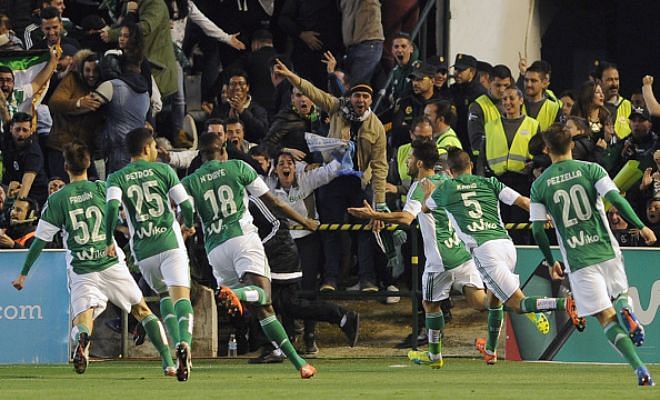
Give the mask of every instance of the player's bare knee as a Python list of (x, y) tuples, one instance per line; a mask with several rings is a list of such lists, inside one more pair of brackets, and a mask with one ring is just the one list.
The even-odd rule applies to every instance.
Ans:
[(152, 313), (150, 309), (144, 300), (143, 299), (140, 303), (133, 305), (131, 309), (131, 313), (137, 320), (141, 322), (143, 320)]
[(602, 327), (606, 326), (613, 321), (617, 320), (615, 308), (614, 310), (613, 306), (602, 311), (595, 315), (599, 322)]
[(423, 300), (423, 307), (426, 313), (434, 313), (441, 312), (440, 302), (435, 302)]
[(487, 297), (485, 291), (481, 289), (466, 286), (463, 291), (469, 306), (475, 310), (479, 311), (483, 311), (487, 309)]

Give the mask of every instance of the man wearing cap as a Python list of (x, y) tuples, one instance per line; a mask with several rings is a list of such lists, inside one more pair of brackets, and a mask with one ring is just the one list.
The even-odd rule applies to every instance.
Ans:
[(483, 61), (477, 60), (477, 71), (480, 82), (485, 89), (485, 90), (489, 90), (492, 77), (493, 73), (493, 67), (490, 63)]
[(451, 95), (448, 83), (448, 68), (446, 60), (444, 56), (440, 55), (436, 55), (428, 58), (425, 61), (425, 63), (432, 66), (435, 70), (435, 74), (433, 79), (434, 83), (435, 92), (438, 97), (444, 100), (452, 101)]
[[(341, 176), (319, 189), (320, 199), (320, 213), (322, 221), (332, 223), (340, 223), (344, 221), (347, 209), (371, 199), (369, 192), (373, 192), (373, 202), (378, 209), (387, 210), (385, 202), (385, 182), (388, 170), (385, 132), (382, 124), (370, 108), (372, 102), (373, 90), (368, 84), (356, 84), (351, 87), (348, 98), (337, 98), (315, 87), (289, 70), (279, 59), (274, 67), (274, 73), (283, 76), (322, 110), (329, 114), (330, 122), (328, 137), (341, 139), (352, 142), (355, 146), (353, 157), (354, 173), (346, 176)], [(373, 238), (370, 232), (359, 232), (358, 237), (358, 252), (360, 284), (362, 291), (377, 291), (375, 272)], [(335, 290), (339, 279), (341, 245), (341, 237), (333, 232), (325, 236), (325, 253), (330, 255), (326, 260), (323, 290)]]
[(451, 88), (452, 98), (456, 107), (457, 116), (456, 131), (464, 149), (471, 149), (468, 133), (467, 125), (468, 121), (469, 105), (473, 102), (481, 95), (486, 93), (486, 91), (477, 78), (477, 62), (476, 58), (470, 55), (459, 53), (456, 57), (454, 65), (454, 76), (455, 82)]
[[(490, 85), (487, 93), (480, 96), (469, 106), (469, 112), (467, 125), (469, 138), (471, 146), (471, 153), (473, 157), (478, 158), (483, 147), (485, 132), (485, 125), (489, 122), (501, 118), (501, 100), (504, 92), (512, 83), (511, 70), (506, 66), (501, 64), (494, 67), (490, 73), (491, 79), (489, 79)], [(481, 174), (483, 165), (478, 165), (477, 170)]]
[(652, 131), (652, 124), (648, 110), (644, 108), (635, 108), (631, 110), (630, 119), (631, 134), (624, 142), (621, 154), (621, 164), (624, 165), (627, 161), (634, 160), (639, 161), (642, 170), (653, 164), (653, 153), (658, 147), (658, 135)]
[(412, 84), (412, 92), (398, 101), (395, 105), (393, 112), (392, 126), (392, 130), (390, 134), (390, 144), (393, 148), (397, 148), (403, 144), (410, 142), (409, 132), (411, 123), (413, 119), (423, 114), (424, 107), (428, 101), (436, 99), (433, 80), (435, 73), (435, 68), (427, 64), (419, 64), (417, 68), (414, 68), (409, 77)]

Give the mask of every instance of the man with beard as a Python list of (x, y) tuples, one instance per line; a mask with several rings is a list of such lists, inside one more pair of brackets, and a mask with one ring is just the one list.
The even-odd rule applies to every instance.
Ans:
[(10, 211), (10, 224), (8, 228), (0, 231), (0, 249), (21, 249), (28, 248), (34, 239), (36, 223), (38, 219), (38, 214), (39, 208), (37, 203), (31, 198), (18, 198), (14, 203)]
[(411, 129), (411, 124), (414, 118), (423, 115), (424, 106), (430, 101), (436, 99), (434, 82), (435, 68), (426, 64), (419, 64), (408, 77), (412, 83), (412, 92), (397, 102), (394, 109), (394, 114), (392, 122), (392, 131), (390, 135), (390, 146), (395, 149), (402, 145), (410, 142), (408, 131)]
[(456, 57), (454, 65), (454, 78), (455, 82), (451, 89), (452, 98), (456, 107), (457, 118), (456, 127), (456, 131), (464, 149), (471, 149), (467, 127), (468, 119), (468, 107), (473, 102), (481, 95), (486, 93), (486, 91), (480, 82), (477, 76), (477, 62), (476, 58), (470, 55), (458, 53)]
[(631, 130), (631, 134), (624, 142), (621, 154), (622, 159), (620, 164), (624, 164), (630, 160), (634, 160), (639, 161), (642, 167), (653, 165), (653, 158), (654, 152), (658, 147), (658, 135), (652, 130), (653, 126), (651, 121), (649, 112), (644, 108), (633, 108), (629, 118)]
[(613, 63), (603, 61), (598, 64), (597, 69), (597, 76), (600, 80), (605, 97), (605, 106), (614, 118), (614, 132), (619, 140), (625, 139), (631, 132), (631, 128), (628, 121), (632, 111), (632, 105), (630, 101), (622, 97), (619, 92), (620, 84), (618, 67)]
[[(372, 102), (373, 90), (368, 84), (360, 83), (353, 85), (349, 91), (349, 97), (340, 99), (320, 90), (288, 69), (279, 59), (274, 67), (274, 72), (284, 77), (323, 110), (328, 112), (330, 120), (329, 137), (353, 142), (356, 150), (353, 156), (353, 174), (340, 177), (319, 189), (320, 201), (320, 214), (323, 222), (332, 223), (341, 223), (345, 220), (347, 208), (361, 205), (365, 199), (373, 200), (377, 210), (383, 211), (388, 210), (385, 201), (385, 182), (388, 170), (385, 133), (382, 123), (370, 108)], [(374, 241), (370, 232), (357, 232), (360, 285), (363, 291), (377, 292), (378, 288), (375, 284)], [(336, 290), (339, 277), (340, 257), (342, 247), (341, 236), (331, 233), (325, 237), (325, 251), (332, 257), (326, 257), (325, 281), (320, 290)]]
[[(103, 115), (97, 111), (102, 105), (101, 101), (92, 93), (99, 83), (99, 75), (98, 58), (91, 50), (80, 50), (73, 59), (74, 66), (71, 72), (66, 75), (51, 97), (48, 104), (53, 118), (53, 126), (47, 141), (49, 176), (67, 177), (64, 168), (63, 147), (75, 139), (82, 141), (94, 154), (95, 134), (103, 119)], [(89, 171), (90, 176), (97, 176)]]
[(80, 46), (78, 41), (67, 36), (64, 27), (60, 11), (55, 7), (47, 7), (41, 10), (40, 17), (41, 30), (43, 34), (43, 38), (39, 41), (35, 42), (32, 48), (37, 49), (46, 49), (58, 45), (68, 44), (78, 49)]
[(6, 139), (3, 149), (4, 156), (3, 161), (4, 166), (3, 183), (9, 185), (10, 195), (14, 195), (15, 190), (19, 190), (16, 197), (21, 198), (31, 197), (39, 204), (43, 204), (47, 197), (47, 179), (44, 168), (44, 158), (37, 139), (32, 127), (32, 117), (28, 114), (18, 111), (13, 117), (11, 123), (11, 137)]
[(545, 131), (555, 122), (560, 121), (561, 115), (561, 104), (551, 99), (546, 92), (549, 85), (549, 72), (543, 67), (547, 64), (536, 60), (524, 73), (524, 79), (525, 101), (523, 111), (525, 114), (535, 119), (539, 122), (541, 131)]

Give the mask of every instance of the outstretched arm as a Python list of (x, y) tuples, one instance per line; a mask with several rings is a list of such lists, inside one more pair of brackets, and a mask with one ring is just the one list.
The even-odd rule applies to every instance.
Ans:
[(634, 211), (627, 200), (616, 190), (612, 190), (605, 194), (605, 199), (607, 200), (619, 210), (624, 219), (640, 230), (640, 234), (647, 245), (651, 245), (656, 242), (656, 237), (653, 231), (644, 224)]
[(415, 218), (413, 215), (406, 211), (384, 212), (374, 210), (366, 200), (363, 203), (363, 207), (357, 208), (348, 208), (347, 212), (353, 216), (363, 219), (372, 219), (387, 222), (400, 224), (411, 225)]
[(277, 209), (285, 215), (286, 217), (295, 221), (306, 228), (311, 231), (316, 231), (319, 225), (318, 221), (313, 220), (305, 217), (297, 212), (287, 204), (279, 198), (272, 195), (269, 191), (259, 197), (269, 208), (273, 208)]
[(18, 290), (23, 289), (24, 283), (31, 268), (37, 259), (41, 252), (46, 246), (47, 242), (38, 238), (35, 238), (31, 245), (27, 255), (22, 269), (19, 276), (11, 284)]

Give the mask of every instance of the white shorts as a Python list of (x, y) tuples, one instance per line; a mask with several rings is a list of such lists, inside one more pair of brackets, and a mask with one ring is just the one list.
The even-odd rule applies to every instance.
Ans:
[(152, 290), (159, 294), (167, 293), (169, 287), (175, 286), (190, 288), (190, 278), (189, 261), (187, 253), (185, 249), (177, 248), (147, 258), (138, 262), (139, 268), (145, 280)]
[(244, 235), (232, 238), (212, 249), (208, 256), (209, 262), (213, 269), (213, 273), (219, 286), (233, 288), (239, 286), (241, 280), (246, 273), (250, 272), (270, 279), (270, 269), (261, 240), (256, 232), (252, 232)]
[(500, 301), (505, 302), (520, 288), (519, 276), (513, 272), (515, 268), (517, 259), (517, 255), (515, 247), (512, 241), (507, 239), (499, 239), (489, 241), (478, 247), (474, 248), (472, 254), (477, 268), (488, 290), (494, 294)]
[(71, 292), (71, 306), (74, 318), (90, 308), (94, 309), (93, 318), (97, 317), (105, 310), (108, 300), (126, 312), (130, 312), (133, 305), (139, 304), (143, 296), (137, 284), (124, 263), (118, 263), (102, 271), (78, 274), (69, 269), (68, 273)]
[(443, 300), (449, 298), (451, 289), (453, 289), (462, 293), (465, 286), (477, 288), (484, 288), (483, 282), (477, 270), (473, 260), (469, 260), (455, 268), (441, 272), (425, 271), (422, 276), (423, 301), (438, 302)]
[(614, 258), (600, 263), (579, 269), (569, 274), (569, 279), (573, 296), (575, 300), (578, 315), (582, 317), (594, 315), (612, 306), (611, 299), (617, 297), (628, 290), (628, 285), (627, 276), (625, 272), (622, 256), (619, 255)]

